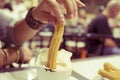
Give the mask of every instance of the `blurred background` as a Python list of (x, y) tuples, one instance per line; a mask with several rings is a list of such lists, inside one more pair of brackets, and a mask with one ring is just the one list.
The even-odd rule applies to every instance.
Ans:
[[(86, 37), (86, 31), (90, 22), (98, 15), (102, 13), (102, 12), (106, 6), (106, 4), (111, 0), (81, 0), (82, 2), (86, 4), (86, 6), (82, 8), (79, 8), (78, 12), (78, 16), (70, 20), (66, 19), (67, 23), (65, 26), (65, 29), (63, 39), (61, 44), (60, 49), (65, 49), (73, 53), (72, 59), (85, 58), (87, 58), (87, 53), (88, 55), (86, 48), (85, 49), (86, 43), (86, 38), (88, 35)], [(38, 5), (39, 1), (40, 0), (0, 0), (0, 8), (2, 9), (6, 16), (10, 16), (13, 21), (13, 23), (25, 17), (26, 13), (27, 13), (28, 9), (34, 6)], [(50, 40), (52, 35), (54, 31), (53, 25), (49, 24), (48, 24), (42, 28), (35, 36), (35, 37), (28, 41), (24, 43), (24, 46), (31, 48), (34, 52), (35, 51), (40, 48), (50, 47), (49, 46)], [(120, 14), (118, 14), (118, 16), (116, 18), (112, 19), (109, 20), (109, 25), (111, 28), (113, 36), (119, 47), (120, 45)], [(116, 0), (118, 1), (119, 4), (120, 2), (120, 0)], [(100, 56), (102, 55), (98, 55), (96, 56)], [(104, 55), (103, 53), (102, 56)], [(11, 23), (10, 25), (12, 25)]]

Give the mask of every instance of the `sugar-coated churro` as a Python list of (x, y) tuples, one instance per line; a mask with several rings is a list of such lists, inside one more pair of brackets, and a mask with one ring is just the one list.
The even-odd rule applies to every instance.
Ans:
[(99, 74), (104, 77), (108, 78), (110, 80), (120, 80), (120, 69), (117, 68), (113, 65), (107, 62), (105, 63), (104, 64), (104, 69), (100, 69), (98, 72), (98, 74)]
[(49, 51), (48, 58), (46, 66), (47, 67), (51, 69), (55, 69), (56, 67), (56, 60), (58, 52), (60, 46), (60, 42), (61, 43), (64, 31), (64, 25), (60, 23), (57, 23), (53, 26), (55, 26), (55, 30), (52, 37), (50, 44)]

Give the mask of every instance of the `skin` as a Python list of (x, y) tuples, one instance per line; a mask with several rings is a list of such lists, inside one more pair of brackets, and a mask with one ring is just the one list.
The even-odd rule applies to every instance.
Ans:
[[(77, 11), (79, 6), (80, 7), (85, 6), (85, 4), (84, 4), (78, 0), (42, 0), (39, 5), (32, 10), (32, 16), (37, 20), (45, 24), (50, 23), (51, 23), (53, 24), (57, 22), (65, 24), (66, 22), (65, 23), (65, 18), (69, 18), (70, 19), (76, 16), (77, 16)], [(15, 40), (18, 44), (22, 44), (26, 41), (34, 37), (34, 35), (40, 30), (34, 30), (29, 27), (26, 22), (24, 18), (23, 20), (18, 21), (14, 26), (13, 31), (13, 35)], [(24, 58), (24, 62), (28, 62), (31, 58), (32, 54), (30, 50), (28, 49), (21, 49), (23, 50)], [(10, 50), (7, 49), (8, 53), (10, 53)], [(11, 61), (10, 63), (12, 63)], [(13, 51), (14, 53), (14, 50)]]
[[(78, 7), (86, 6), (83, 3), (78, 0), (57, 0), (59, 1), (53, 0), (43, 0), (38, 6), (33, 9), (32, 14), (35, 19), (43, 23), (48, 24), (46, 23), (50, 23), (55, 24), (53, 23), (57, 22), (65, 24), (65, 19), (66, 17), (70, 19), (78, 15), (77, 14)], [(22, 20), (17, 23), (16, 24), (13, 31), (16, 42), (20, 43), (20, 44), (27, 40), (31, 39), (39, 30), (34, 30), (32, 29), (27, 25), (25, 20)], [(64, 11), (62, 11), (63, 9), (64, 7)], [(64, 15), (65, 13), (65, 17)]]

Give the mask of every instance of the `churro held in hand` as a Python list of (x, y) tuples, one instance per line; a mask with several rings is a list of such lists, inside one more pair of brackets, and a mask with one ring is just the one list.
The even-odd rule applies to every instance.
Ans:
[(36, 64), (38, 67), (38, 80), (70, 80), (70, 78), (72, 71), (72, 64), (70, 59), (72, 55), (72, 53), (67, 51), (63, 49), (59, 50), (60, 44), (61, 44), (64, 31), (64, 25), (62, 24), (57, 23), (56, 25), (55, 23), (55, 30), (54, 32), (51, 40), (49, 49), (44, 48), (44, 49), (41, 50), (40, 55), (38, 55), (36, 63), (38, 64)]
[(49, 50), (48, 59), (46, 66), (47, 67), (51, 69), (55, 69), (56, 67), (56, 60), (58, 52), (60, 46), (60, 42), (61, 43), (64, 31), (64, 25), (59, 23), (56, 23), (55, 26), (55, 30), (52, 37), (50, 44)]

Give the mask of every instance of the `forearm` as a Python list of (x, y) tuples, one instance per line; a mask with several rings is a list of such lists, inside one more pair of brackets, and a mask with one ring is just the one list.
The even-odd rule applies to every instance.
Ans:
[(111, 39), (107, 38), (105, 41), (105, 46), (110, 47), (117, 47), (116, 43)]
[[(6, 49), (0, 49), (0, 58), (1, 60), (0, 60), (0, 68), (3, 67), (14, 62), (17, 60), (17, 54), (16, 54), (16, 50), (13, 50), (13, 49), (7, 49), (7, 50)], [(8, 53), (8, 52), (10, 52)], [(10, 53), (10, 54), (9, 54)]]
[[(16, 41), (16, 43), (21, 44), (25, 41), (30, 39), (33, 38), (34, 35), (38, 32), (39, 28), (35, 28), (38, 27), (40, 24), (40, 28), (41, 26), (42, 28), (41, 23), (48, 24), (46, 23), (51, 23), (53, 24), (57, 22), (60, 23), (65, 23), (65, 18), (63, 9), (66, 9), (64, 10), (68, 12), (66, 12), (66, 17), (71, 18), (75, 17), (77, 14), (77, 7), (80, 7), (85, 6), (83, 3), (77, 0), (73, 1), (75, 0), (70, 1), (72, 0), (66, 0), (68, 1), (61, 0), (61, 2), (54, 0), (43, 0), (38, 6), (29, 10), (27, 15), (25, 19), (20, 21), (17, 23), (16, 24), (13, 30), (13, 33), (14, 41)], [(63, 6), (64, 4), (64, 8)], [(32, 24), (32, 28), (31, 26)]]
[(28, 48), (22, 48), (24, 47), (18, 48), (14, 47), (12, 48), (0, 49), (0, 68), (4, 67), (4, 66), (14, 63), (12, 62), (23, 63), (28, 63), (32, 57), (32, 53), (30, 49)]
[[(14, 40), (17, 44), (21, 44), (25, 41), (29, 40), (34, 37), (34, 36), (40, 29), (40, 27), (41, 29), (44, 24), (45, 26), (45, 23), (41, 22), (42, 21), (37, 19), (39, 15), (36, 15), (36, 13), (38, 13), (36, 8), (30, 8), (25, 18), (25, 19), (22, 20), (17, 22), (15, 25), (15, 27), (13, 29), (13, 36)], [(40, 17), (39, 17), (40, 19), (42, 18)]]
[(13, 32), (14, 40), (19, 44), (21, 44), (26, 41), (32, 38), (33, 38), (33, 37), (38, 31), (39, 30), (34, 30), (30, 28), (27, 24), (25, 20), (22, 20), (16, 23), (14, 29), (13, 27)]

